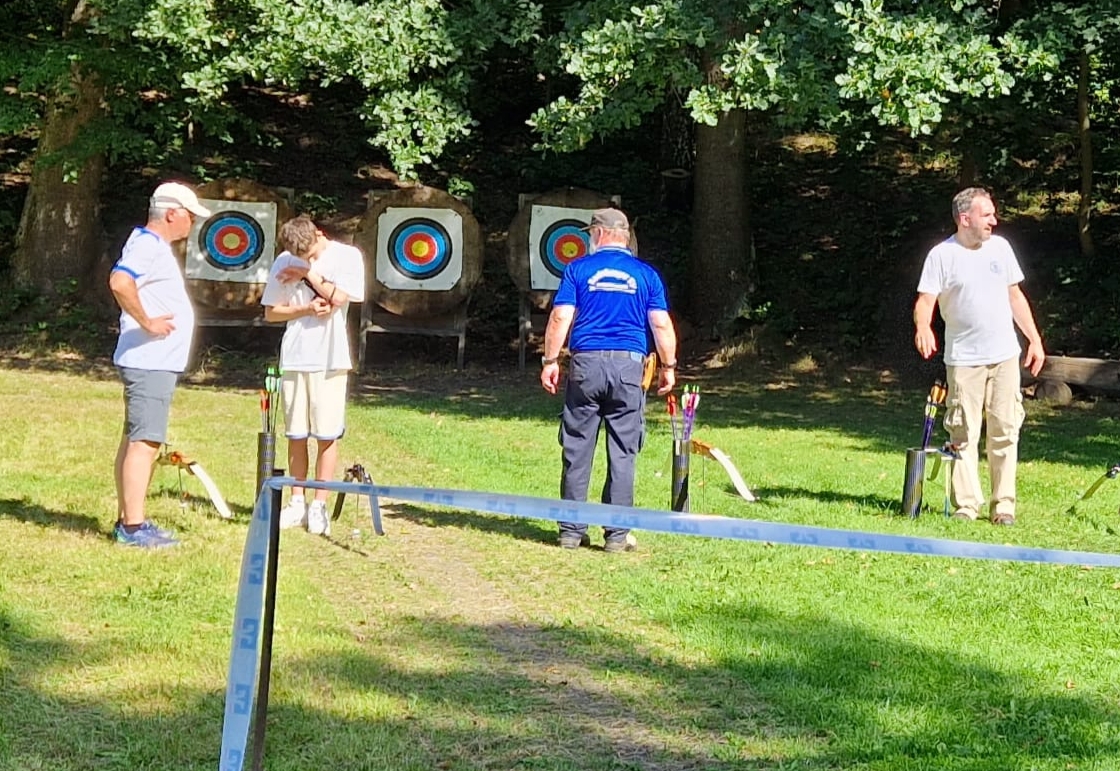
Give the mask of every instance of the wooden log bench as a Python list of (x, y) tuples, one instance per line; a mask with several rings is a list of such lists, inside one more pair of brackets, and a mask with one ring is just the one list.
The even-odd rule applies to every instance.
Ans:
[(1107, 395), (1120, 395), (1120, 360), (1077, 357), (1053, 356), (1047, 358), (1043, 368), (1037, 377), (1031, 376), (1029, 372), (1024, 372), (1023, 381), (1025, 385), (1034, 385), (1036, 398), (1047, 400), (1062, 404), (1068, 403), (1072, 398), (1071, 385), (1089, 393)]

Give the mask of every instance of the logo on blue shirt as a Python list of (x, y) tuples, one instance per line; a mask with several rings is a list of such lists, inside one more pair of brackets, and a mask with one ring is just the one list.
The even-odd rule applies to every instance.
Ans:
[(607, 268), (599, 271), (592, 275), (587, 282), (588, 290), (592, 292), (600, 291), (607, 292), (620, 292), (630, 294), (637, 294), (637, 282), (630, 274), (619, 270)]

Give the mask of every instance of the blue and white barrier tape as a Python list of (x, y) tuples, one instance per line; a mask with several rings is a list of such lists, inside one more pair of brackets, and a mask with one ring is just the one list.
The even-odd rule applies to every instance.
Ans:
[(296, 483), (304, 486), (512, 516), (600, 525), (717, 538), (831, 548), (978, 559), (1020, 561), (1110, 567), (1120, 567), (1120, 555), (1035, 548), (901, 535), (883, 534), (716, 516), (539, 498), (517, 495), (456, 490), (330, 482), (305, 482), (279, 476), (265, 483), (275, 489)]
[[(288, 477), (272, 477), (264, 483), (273, 495), (294, 483), (307, 488), (371, 496), (371, 509), (375, 511), (378, 497), (513, 516), (582, 523), (706, 537), (841, 549), (977, 559), (1109, 567), (1120, 567), (1120, 555), (1024, 547), (942, 539), (874, 533), (677, 512), (472, 491), (298, 480)], [(247, 745), (249, 726), (256, 698), (271, 496), (263, 490), (257, 501), (244, 550), (235, 615), (223, 731), (220, 771), (241, 771)]]

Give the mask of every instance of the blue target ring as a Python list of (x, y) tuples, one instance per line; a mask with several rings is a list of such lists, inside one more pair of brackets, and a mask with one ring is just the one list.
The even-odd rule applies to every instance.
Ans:
[(207, 263), (218, 269), (231, 272), (242, 270), (251, 265), (262, 255), (265, 241), (264, 232), (260, 225), (252, 216), (236, 211), (215, 212), (200, 228), (198, 239), (200, 251)]
[(390, 234), (387, 245), (388, 256), (393, 267), (402, 274), (412, 279), (419, 280), (430, 279), (440, 274), (449, 266), (454, 249), (452, 241), (446, 229), (439, 223), (431, 219), (418, 217), (410, 219), (396, 226)]
[(569, 218), (553, 222), (544, 232), (539, 243), (539, 250), (545, 268), (556, 277), (561, 277), (567, 265), (590, 253), (590, 236), (586, 231), (587, 223)]

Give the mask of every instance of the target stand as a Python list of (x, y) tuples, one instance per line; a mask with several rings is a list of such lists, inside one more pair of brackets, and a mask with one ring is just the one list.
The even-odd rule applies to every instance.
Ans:
[(367, 263), (367, 292), (358, 329), (358, 370), (364, 371), (369, 333), (422, 335), (456, 338), (456, 366), (461, 369), (464, 364), (469, 305), (472, 291), (482, 277), (483, 251), (481, 230), (467, 203), (444, 191), (422, 185), (387, 191), (369, 191), (367, 209), (354, 235), (354, 243), (372, 258)]
[(464, 366), (467, 324), (468, 319), (466, 302), (451, 313), (421, 317), (404, 317), (375, 307), (374, 303), (366, 301), (362, 304), (362, 308), (358, 339), (358, 371), (364, 373), (368, 333), (413, 334), (457, 338), (456, 367), (461, 370)]
[(525, 294), (521, 294), (519, 301), (519, 323), (518, 354), (519, 370), (525, 370), (526, 364), (526, 352), (529, 339), (532, 334), (543, 334), (547, 323), (549, 311), (542, 311), (534, 307)]

